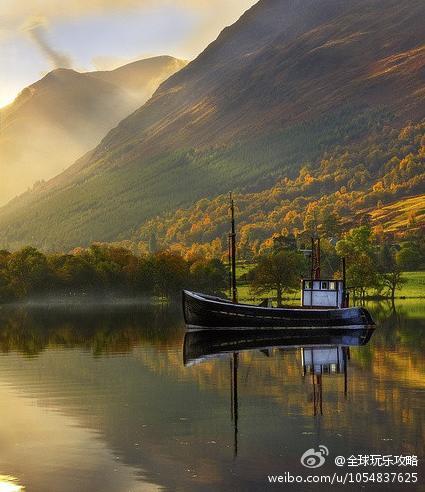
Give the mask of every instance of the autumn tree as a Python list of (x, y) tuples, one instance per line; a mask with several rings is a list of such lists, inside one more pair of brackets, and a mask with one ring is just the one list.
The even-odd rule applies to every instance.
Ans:
[(152, 281), (155, 285), (156, 293), (161, 297), (169, 299), (178, 294), (189, 284), (189, 264), (181, 256), (164, 251), (156, 254), (153, 258), (153, 276)]
[(98, 284), (96, 271), (93, 266), (86, 257), (80, 254), (68, 254), (66, 255), (52, 255), (48, 260), (54, 278), (55, 286), (55, 290), (59, 293), (67, 295), (79, 295), (87, 293), (93, 290)]
[(22, 297), (34, 294), (39, 294), (48, 289), (51, 278), (46, 256), (34, 247), (26, 247), (12, 254), (8, 260), (7, 268), (11, 279), (11, 287), (16, 293), (18, 297)]

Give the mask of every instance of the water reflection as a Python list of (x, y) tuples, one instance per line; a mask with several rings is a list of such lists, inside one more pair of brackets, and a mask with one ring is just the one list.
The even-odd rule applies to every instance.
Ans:
[(313, 415), (323, 415), (323, 389), (322, 378), (327, 375), (344, 374), (344, 398), (348, 396), (348, 385), (347, 370), (351, 346), (363, 346), (368, 343), (374, 331), (374, 327), (364, 326), (353, 329), (346, 329), (324, 328), (310, 330), (306, 329), (297, 329), (223, 330), (198, 330), (188, 331), (185, 336), (183, 348), (183, 362), (185, 366), (191, 366), (217, 358), (226, 359), (230, 362), (230, 414), (234, 429), (234, 458), (238, 454), (238, 423), (239, 411), (238, 376), (239, 356), (241, 352), (258, 352), (269, 358), (290, 351), (300, 351), (301, 371), (304, 378), (311, 378), (312, 390)]
[[(335, 339), (335, 333), (309, 340), (264, 333), (261, 338), (208, 340), (205, 334), (186, 336), (180, 312), (154, 307), (132, 310), (102, 308), (99, 312), (88, 311), (0, 310), (0, 473), (17, 478), (11, 485), (23, 484), (30, 491), (79, 491), (198, 490), (264, 490), (265, 475), (290, 470), (300, 472), (299, 458), (306, 449), (324, 443), (333, 455), (350, 453), (411, 454), (424, 455), (425, 327), (425, 307), (417, 303), (403, 306), (394, 313), (385, 306), (371, 307), (378, 326), (371, 338), (366, 333), (353, 339), (354, 332)], [(395, 486), (385, 490), (402, 490)]]
[(0, 492), (19, 492), (24, 491), (24, 487), (22, 486), (17, 483), (17, 479), (15, 477), (0, 475)]

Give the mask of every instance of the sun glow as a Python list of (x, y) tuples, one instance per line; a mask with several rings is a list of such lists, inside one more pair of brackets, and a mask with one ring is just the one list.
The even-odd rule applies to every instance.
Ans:
[[(7, 94), (1, 94), (0, 92), (0, 109), (12, 103), (14, 100), (16, 96), (17, 95)], [(0, 491), (2, 490), (0, 487)]]
[(10, 476), (4, 475), (0, 475), (0, 492), (22, 492), (24, 491), (24, 487), (16, 483), (16, 478)]

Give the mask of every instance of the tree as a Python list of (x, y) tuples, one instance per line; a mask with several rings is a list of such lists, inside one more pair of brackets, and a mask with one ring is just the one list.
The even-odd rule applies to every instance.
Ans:
[(18, 297), (24, 297), (33, 294), (38, 294), (44, 291), (49, 287), (50, 273), (46, 256), (35, 248), (28, 246), (14, 253), (9, 257), (7, 267), (11, 280), (11, 286)]
[(158, 252), (159, 248), (156, 234), (153, 232), (152, 232), (149, 239), (149, 252), (152, 254), (156, 254), (154, 253)]
[(387, 290), (387, 292), (390, 297), (393, 305), (394, 303), (396, 290), (401, 288), (402, 285), (406, 282), (402, 275), (402, 271), (396, 260), (396, 249), (387, 243), (384, 243), (380, 249), (378, 261), (379, 261), (379, 271), (383, 288)]
[(347, 262), (347, 279), (348, 287), (352, 289), (355, 298), (357, 293), (364, 301), (367, 289), (379, 289), (380, 283), (380, 279), (378, 274), (377, 261), (372, 232), (369, 226), (364, 225), (360, 227), (352, 229), (336, 244), (336, 250), (339, 255), (346, 258)]
[(297, 250), (297, 244), (295, 236), (291, 233), (284, 234), (286, 235), (280, 234), (276, 234), (272, 236), (273, 244), (273, 252), (278, 252), (285, 249), (293, 250)]
[(424, 265), (424, 260), (421, 249), (418, 245), (413, 242), (409, 242), (403, 244), (401, 248), (396, 255), (396, 259), (397, 263), (401, 270), (408, 271), (412, 271), (421, 269)]
[(8, 261), (11, 255), (9, 251), (4, 250), (0, 250), (0, 302), (2, 302), (10, 299), (14, 296), (10, 288), (10, 276), (8, 270)]
[(193, 264), (190, 269), (191, 278), (191, 282), (194, 287), (200, 291), (211, 294), (218, 295), (222, 294), (226, 289), (228, 281), (228, 274), (225, 265), (218, 259), (213, 259), (209, 260), (199, 260)]
[(158, 294), (160, 296), (168, 299), (174, 295), (178, 294), (189, 282), (189, 264), (181, 256), (174, 254), (164, 251), (153, 256), (153, 267), (154, 275), (152, 279)]
[(57, 290), (69, 295), (84, 294), (98, 287), (99, 281), (93, 266), (84, 255), (78, 254), (71, 254), (69, 255), (55, 255), (49, 258), (49, 264), (53, 273)]
[(255, 268), (248, 273), (248, 280), (251, 284), (251, 290), (256, 294), (263, 294), (272, 290), (276, 291), (278, 307), (282, 306), (282, 298), (284, 289), (293, 289), (299, 286), (300, 278), (305, 267), (305, 259), (300, 253), (289, 250), (280, 250), (279, 252), (266, 255), (260, 257)]
[(321, 234), (322, 234), (329, 238), (334, 237), (340, 232), (340, 220), (338, 216), (330, 206), (326, 206), (322, 208), (320, 215), (321, 225), (319, 229)]

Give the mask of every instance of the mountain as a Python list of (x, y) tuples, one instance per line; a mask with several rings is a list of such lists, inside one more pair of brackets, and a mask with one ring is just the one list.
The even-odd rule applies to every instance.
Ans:
[(184, 66), (185, 62), (166, 56), (161, 56), (131, 63), (111, 71), (81, 73), (68, 69), (58, 69), (51, 72), (37, 82), (23, 90), (12, 104), (0, 110), (0, 156), (2, 179), (0, 183), (0, 203), (3, 204), (18, 193), (22, 192), (39, 180), (50, 178), (62, 171), (79, 157), (97, 144), (103, 136), (121, 120), (135, 110), (151, 96), (160, 83)]
[[(369, 187), (401, 163), (398, 155), (388, 163), (386, 148), (394, 143), (409, 121), (419, 123), (425, 116), (424, 96), (425, 38), (422, 20), (425, 14), (425, 3), (421, 0), (262, 0), (228, 28), (196, 59), (161, 85), (150, 100), (108, 133), (98, 146), (57, 177), (18, 198), (0, 210), (0, 241), (3, 246), (13, 247), (30, 242), (47, 249), (65, 249), (97, 240), (106, 241), (129, 238), (150, 218), (189, 205), (204, 197), (213, 197), (232, 189), (247, 192), (265, 191), (281, 179), (297, 180), (300, 172), (319, 173), (331, 154), (334, 168), (329, 179), (320, 187), (321, 193), (332, 193), (343, 187), (355, 191)], [(353, 147), (362, 149), (352, 171), (350, 159), (344, 157)], [(415, 160), (411, 167), (423, 169), (423, 155), (418, 151), (419, 164)]]

